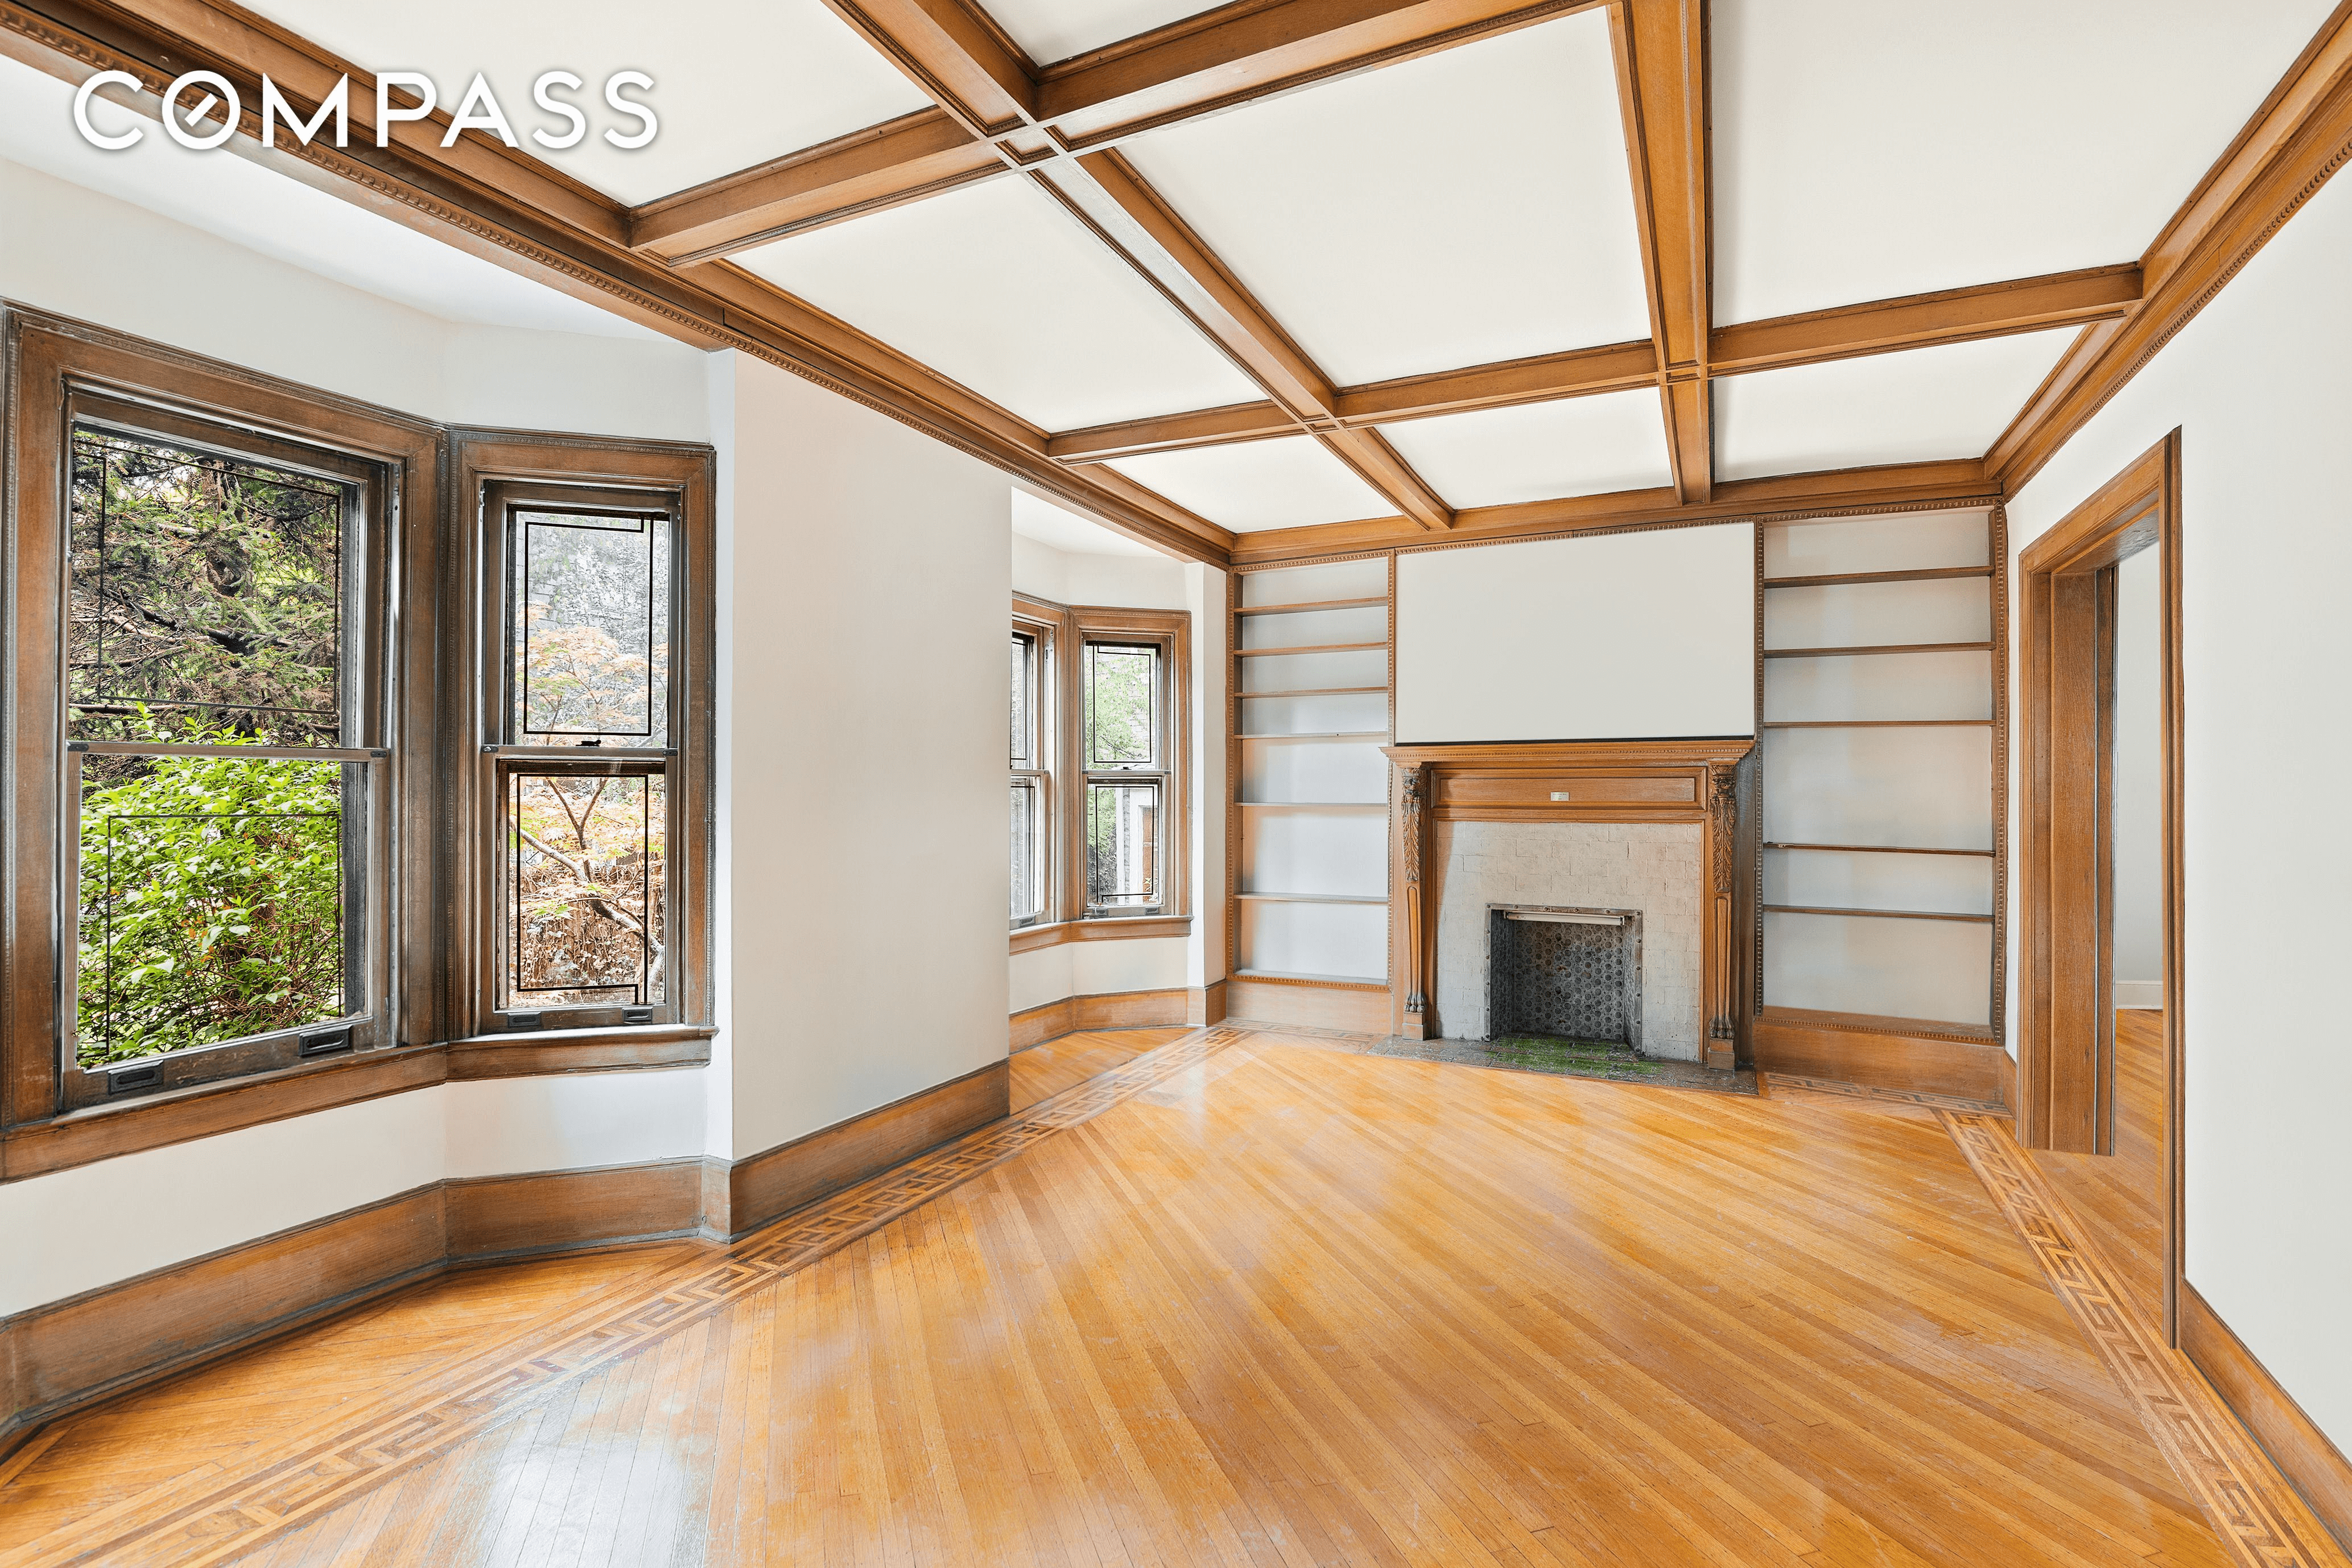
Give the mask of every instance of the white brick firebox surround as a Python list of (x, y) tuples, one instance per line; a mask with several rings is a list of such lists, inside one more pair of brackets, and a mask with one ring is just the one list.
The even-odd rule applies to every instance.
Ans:
[(1647, 1055), (1695, 1062), (1703, 1060), (1703, 994), (1702, 828), (1696, 824), (1464, 821), (1435, 823), (1433, 862), (1440, 870), (1434, 1004), (1444, 1037), (1480, 1040), (1487, 1034), (1488, 906), (1508, 904), (1639, 910), (1642, 916), (1642, 1047)]

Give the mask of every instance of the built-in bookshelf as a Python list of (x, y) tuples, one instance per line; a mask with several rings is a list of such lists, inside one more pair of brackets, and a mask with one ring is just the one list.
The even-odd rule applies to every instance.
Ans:
[(1228, 886), (1232, 889), (1229, 1010), (1237, 1016), (1363, 1028), (1385, 1028), (1390, 948), (1390, 766), (1381, 748), (1391, 740), (1391, 562), (1381, 556), (1241, 573), (1231, 627)]
[(1825, 1022), (1844, 1015), (1886, 1029), (1912, 1020), (1927, 1031), (1990, 1038), (1998, 1016), (2001, 937), (2003, 592), (2000, 513), (1972, 510), (1768, 523), (1762, 533), (1760, 996), (1768, 1014), (1794, 1008)]

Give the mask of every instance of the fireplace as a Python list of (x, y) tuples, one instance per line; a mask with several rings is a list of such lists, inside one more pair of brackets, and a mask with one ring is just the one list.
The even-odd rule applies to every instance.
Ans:
[(1572, 909), (1523, 905), (1488, 906), (1486, 1037), (1491, 1040), (1526, 1034), (1621, 1044), (1638, 1050), (1642, 1047), (1642, 915), (1637, 910)]
[[(1383, 751), (1397, 766), (1398, 838), (1390, 878), (1396, 941), (1391, 975), (1391, 1027), (1409, 1039), (1493, 1040), (1515, 1030), (1626, 1042), (1649, 1057), (1729, 1068), (1744, 1050), (1754, 1005), (1756, 920), (1754, 878), (1735, 873), (1754, 856), (1755, 742), (1734, 739), (1388, 745)], [(1622, 974), (1622, 982), (1577, 986), (1582, 999), (1570, 1001), (1534, 971)]]

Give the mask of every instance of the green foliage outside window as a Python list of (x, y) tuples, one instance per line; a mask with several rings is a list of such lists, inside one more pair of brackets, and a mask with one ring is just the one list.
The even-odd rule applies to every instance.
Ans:
[[(116, 774), (86, 784), (80, 822), (78, 1059), (88, 1068), (296, 1027), (345, 1014), (342, 851), (342, 763), (276, 758), (166, 755), (108, 760)], [(185, 724), (170, 729), (142, 710), (132, 716), (136, 739), (229, 745), (268, 738)]]
[(67, 641), (72, 736), (90, 740), (136, 740), (134, 716), (152, 708), (181, 711), (249, 742), (266, 727), (286, 746), (341, 744), (338, 672), (341, 623), (341, 490), (321, 480), (173, 447), (83, 431), (75, 440), (70, 601)]

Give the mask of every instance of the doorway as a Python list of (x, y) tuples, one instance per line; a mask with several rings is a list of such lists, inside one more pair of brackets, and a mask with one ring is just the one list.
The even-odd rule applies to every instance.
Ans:
[[(2140, 1303), (2174, 1338), (2181, 1237), (2181, 768), (2179, 436), (2175, 430), (2024, 551), (2019, 559), (2021, 802), (2017, 1134), (2083, 1211), (2114, 1240), (2126, 1272), (2146, 1279), (2152, 1299)], [(2158, 1180), (2162, 1194), (2150, 1226), (2144, 1194)]]

